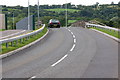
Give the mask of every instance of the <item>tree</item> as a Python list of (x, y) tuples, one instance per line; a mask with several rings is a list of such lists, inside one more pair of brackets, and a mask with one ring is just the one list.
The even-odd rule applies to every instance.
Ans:
[(115, 26), (114, 25), (114, 22), (113, 21), (109, 21), (109, 24), (107, 24), (111, 27)]
[(99, 2), (96, 2), (95, 6), (96, 10), (97, 8), (98, 10)]

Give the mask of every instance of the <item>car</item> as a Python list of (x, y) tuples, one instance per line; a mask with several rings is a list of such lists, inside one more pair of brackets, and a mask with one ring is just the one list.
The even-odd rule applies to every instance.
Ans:
[(61, 25), (59, 20), (55, 19), (50, 19), (48, 25), (49, 28), (60, 28), (60, 24)]

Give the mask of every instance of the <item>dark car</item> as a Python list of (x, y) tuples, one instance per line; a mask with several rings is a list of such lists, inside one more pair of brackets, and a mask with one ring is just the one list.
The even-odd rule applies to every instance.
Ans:
[(56, 19), (50, 19), (48, 25), (49, 28), (60, 28), (60, 21)]

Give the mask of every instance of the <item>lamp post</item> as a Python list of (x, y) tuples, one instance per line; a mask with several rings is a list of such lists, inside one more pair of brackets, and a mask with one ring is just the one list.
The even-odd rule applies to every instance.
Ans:
[(28, 1), (28, 30), (30, 30), (30, 11), (29, 4), (29, 0)]
[(38, 29), (39, 27), (40, 18), (39, 13), (39, 0), (38, 1)]
[(0, 5), (0, 14), (2, 14), (2, 5)]
[(12, 14), (12, 29), (16, 29), (14, 27), (15, 20), (14, 15), (14, 11), (12, 12), (8, 12), (8, 14)]
[(67, 0), (65, 0), (66, 2), (66, 28), (67, 26)]
[(14, 26), (15, 21), (14, 16), (14, 11), (13, 13), (13, 28), (11, 29), (15, 29)]

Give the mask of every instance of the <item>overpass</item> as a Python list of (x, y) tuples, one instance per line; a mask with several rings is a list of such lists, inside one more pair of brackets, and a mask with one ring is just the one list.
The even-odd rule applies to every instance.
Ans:
[(43, 39), (36, 44), (17, 53), (6, 58), (2, 58), (2, 74), (3, 78), (25, 78), (29, 79), (38, 78), (118, 78), (118, 46), (120, 43), (104, 35), (94, 31), (93, 30), (80, 27), (70, 27), (72, 28), (49, 29), (49, 34)]

